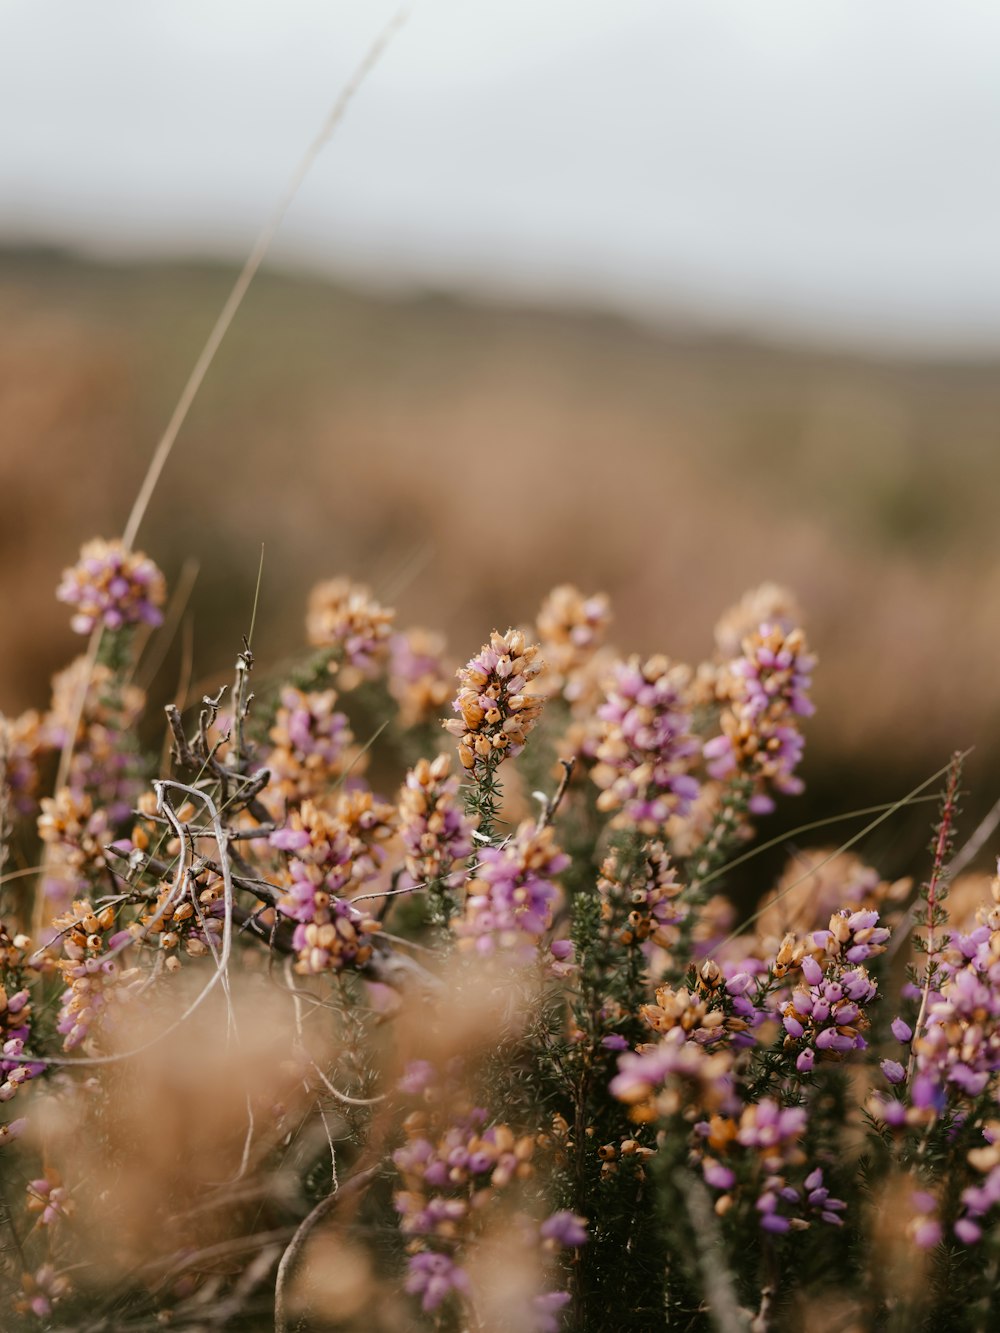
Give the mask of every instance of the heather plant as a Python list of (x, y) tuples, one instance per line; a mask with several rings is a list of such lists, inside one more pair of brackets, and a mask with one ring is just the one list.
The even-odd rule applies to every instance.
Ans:
[[(494, 630), (453, 675), (444, 639), (419, 625), (403, 631), (369, 588), (341, 576), (320, 580), (308, 595), (302, 650), (257, 679), (252, 617), (229, 684), (167, 706), (163, 736), (140, 685), (156, 631), (176, 623), (158, 565), (134, 545), (146, 506), (196, 392), (305, 170), (389, 37), (384, 34), (341, 97), (242, 272), (161, 440), (122, 539), (89, 541), (57, 587), (85, 651), (53, 680), (49, 705), (0, 722), (0, 1324), (17, 1330), (318, 1329), (609, 1333), (613, 1330), (989, 1329), (1000, 1317), (1000, 878), (978, 885), (952, 921), (947, 882), (982, 834), (957, 853), (961, 755), (901, 799), (873, 811), (836, 811), (810, 828), (871, 818), (840, 847), (795, 848), (785, 873), (741, 908), (726, 893), (733, 872), (782, 838), (757, 841), (777, 803), (799, 793), (814, 660), (792, 595), (766, 583), (721, 616), (707, 660), (693, 665), (614, 647), (609, 599), (560, 585), (531, 623)], [(867, 832), (939, 786), (941, 807), (921, 888), (885, 878), (852, 850)]]
[(961, 759), (876, 816), (883, 820), (942, 781), (941, 809), (922, 888), (883, 879), (847, 848), (801, 852), (740, 925), (723, 891), (729, 869), (753, 856), (759, 821), (798, 790), (813, 659), (787, 593), (765, 586), (722, 617), (714, 652), (698, 666), (621, 654), (608, 644), (609, 602), (562, 586), (547, 599), (535, 623), (495, 632), (459, 671), (438, 725), (445, 644), (426, 629), (393, 637), (392, 614), (362, 586), (334, 578), (312, 592), (300, 662), (255, 691), (250, 639), (238, 650), (232, 687), (165, 711), (166, 748), (147, 727), (135, 669), (164, 603), (164, 579), (150, 559), (115, 542), (93, 542), (57, 589), (89, 651), (55, 680), (49, 709), (2, 722), (3, 855), (0, 1002), (5, 1327), (62, 1329), (203, 1328), (777, 1329), (817, 1326), (815, 1309), (838, 1310), (843, 1327), (987, 1328), (997, 1315), (995, 1270), (1000, 1249), (1000, 879), (951, 927), (946, 894), (959, 817)]

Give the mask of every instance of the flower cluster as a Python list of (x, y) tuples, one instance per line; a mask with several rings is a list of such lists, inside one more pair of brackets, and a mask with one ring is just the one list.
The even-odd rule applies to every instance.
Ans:
[(74, 632), (87, 635), (98, 625), (113, 632), (142, 622), (154, 626), (162, 623), (161, 607), (167, 594), (163, 575), (151, 559), (142, 553), (128, 550), (120, 540), (95, 539), (83, 545), (78, 564), (64, 570), (56, 595), (59, 600), (77, 608), (71, 622)]
[(287, 685), (280, 693), (280, 703), (269, 735), (272, 745), (264, 762), (271, 772), (273, 781), (268, 794), (279, 799), (283, 807), (292, 807), (307, 799), (320, 799), (340, 777), (353, 757), (349, 752), (353, 738), (346, 715), (336, 710), (337, 695), (334, 690), (306, 692)]
[[(943, 965), (944, 978), (929, 1004), (924, 1028), (913, 1039), (918, 1075), (932, 1082), (942, 1095), (947, 1090), (959, 1097), (976, 1098), (994, 1084), (1000, 1065), (1000, 930), (985, 921), (968, 935), (952, 935), (952, 958)], [(956, 953), (962, 964), (955, 961)]]
[(52, 797), (43, 798), (41, 811), (37, 823), (40, 839), (51, 849), (43, 890), (53, 905), (65, 906), (75, 895), (86, 892), (109, 874), (105, 847), (113, 840), (106, 807), (95, 808), (91, 797), (64, 786)]
[(1000, 1203), (1000, 1122), (991, 1119), (983, 1127), (983, 1144), (968, 1151), (968, 1161), (972, 1168), (982, 1179), (982, 1183), (970, 1186), (961, 1193), (962, 1212), (954, 1224), (954, 1233), (965, 1245), (973, 1245), (979, 1242), (987, 1225), (986, 1219)]
[(155, 901), (131, 929), (135, 939), (151, 943), (163, 953), (165, 970), (176, 973), (180, 968), (180, 950), (192, 958), (200, 958), (221, 947), (221, 939), (224, 929), (224, 886), (219, 876), (212, 876), (208, 886), (199, 890), (195, 898), (196, 881), (191, 881), (189, 893), (183, 881), (180, 893), (176, 885), (168, 883), (162, 887)]
[(747, 592), (737, 603), (726, 610), (719, 618), (714, 629), (714, 639), (720, 657), (725, 663), (739, 656), (743, 642), (764, 624), (776, 625), (787, 633), (802, 622), (802, 615), (796, 598), (790, 590), (774, 582), (766, 582)]
[(458, 717), (444, 721), (443, 727), (459, 740), (460, 763), (477, 778), (501, 760), (519, 754), (541, 711), (542, 699), (526, 692), (527, 685), (543, 668), (537, 646), (527, 643), (524, 632), (509, 629), (504, 635), (494, 631), (488, 644), (457, 673), (461, 686), (451, 706)]
[(485, 955), (498, 949), (513, 959), (528, 959), (533, 955), (542, 936), (552, 923), (553, 910), (561, 894), (555, 879), (569, 865), (569, 859), (556, 845), (551, 827), (539, 829), (530, 821), (525, 821), (501, 847), (485, 847), (480, 850), (475, 876), (468, 884), (464, 915), (453, 923), (461, 946)]
[(472, 852), (471, 822), (457, 804), (458, 779), (450, 775), (450, 757), (441, 755), (431, 761), (422, 758), (408, 773), (399, 798), (399, 830), (405, 852), (406, 873), (413, 884), (448, 883), (456, 866)]
[(52, 1264), (44, 1264), (33, 1273), (25, 1273), (22, 1277), (22, 1288), (20, 1296), (14, 1300), (14, 1309), (20, 1314), (33, 1316), (37, 1319), (47, 1319), (53, 1314), (53, 1307), (71, 1292), (71, 1283), (67, 1274), (57, 1272)]
[(546, 666), (539, 683), (540, 690), (547, 695), (569, 692), (567, 697), (572, 697), (574, 680), (593, 657), (605, 638), (611, 619), (609, 599), (603, 593), (585, 597), (575, 586), (566, 584), (554, 588), (544, 601), (536, 620), (536, 628)]
[(32, 1017), (32, 994), (30, 986), (35, 977), (26, 957), (29, 941), (26, 936), (11, 936), (6, 926), (0, 921), (0, 1079), (0, 1103), (11, 1101), (25, 1082), (43, 1072), (45, 1063), (23, 1060), (25, 1048), (31, 1037)]
[(109, 935), (115, 925), (115, 913), (111, 906), (96, 911), (89, 900), (77, 900), (67, 912), (54, 918), (53, 925), (61, 940), (64, 957), (59, 960), (58, 967), (67, 986), (62, 995), (56, 1029), (63, 1037), (63, 1050), (71, 1051), (87, 1042), (95, 1041), (110, 1021), (112, 1003), (126, 998), (135, 971), (123, 971), (116, 956), (117, 949), (132, 938), (127, 931)]
[(271, 846), (288, 854), (286, 886), (278, 904), (280, 912), (297, 923), (293, 938), (300, 972), (313, 973), (364, 965), (373, 952), (368, 937), (379, 929), (379, 923), (350, 903), (347, 896), (377, 875), (384, 854), (382, 845), (392, 832), (393, 809), (375, 800), (369, 791), (344, 793), (332, 814), (307, 801), (290, 815), (286, 825), (269, 836)]
[(682, 1025), (670, 1027), (659, 1042), (641, 1047), (635, 1052), (624, 1052), (618, 1062), (618, 1074), (610, 1081), (609, 1092), (629, 1107), (630, 1119), (637, 1123), (648, 1123), (667, 1119), (690, 1108), (717, 1109), (730, 1107), (733, 1099), (732, 1072), (733, 1062), (731, 1053), (727, 1049), (710, 1050), (702, 1043), (690, 1039)]
[(490, 1124), (487, 1110), (477, 1107), (457, 1115), (441, 1135), (433, 1137), (425, 1113), (413, 1112), (405, 1122), (407, 1142), (392, 1155), (404, 1187), (393, 1196), (403, 1234), (411, 1239), (406, 1290), (420, 1295), (424, 1311), (436, 1310), (452, 1292), (468, 1292), (468, 1275), (456, 1262), (456, 1251), (471, 1238), (470, 1234), (483, 1209), (514, 1181), (530, 1178), (535, 1144), (532, 1136), (517, 1137), (507, 1124)]
[(141, 788), (134, 730), (146, 704), (144, 693), (135, 686), (123, 683), (105, 664), (91, 665), (86, 657), (80, 657), (54, 678), (51, 707), (43, 722), (44, 744), (59, 751), (71, 742), (73, 751), (67, 783), (77, 796), (90, 795), (96, 807), (104, 807), (109, 824), (117, 825), (127, 818)]
[(815, 658), (808, 653), (802, 629), (787, 631), (779, 625), (764, 623), (744, 640), (742, 655), (731, 662), (718, 681), (717, 694), (724, 707), (720, 720), (722, 732), (704, 745), (710, 776), (725, 780), (738, 773), (751, 778), (754, 789), (749, 808), (756, 814), (770, 813), (775, 807), (768, 788), (787, 794), (799, 794), (804, 786), (795, 773), (805, 745), (796, 720), (815, 711), (808, 695)]
[(40, 1226), (51, 1227), (61, 1220), (72, 1216), (75, 1206), (69, 1192), (62, 1183), (59, 1173), (50, 1167), (44, 1175), (28, 1182), (26, 1206), (28, 1213), (36, 1215)]
[(640, 1006), (639, 1013), (644, 1022), (656, 1032), (663, 1034), (678, 1028), (691, 1040), (705, 1046), (713, 1046), (725, 1042), (736, 1048), (754, 1044), (753, 1031), (765, 1016), (748, 995), (754, 985), (751, 974), (740, 971), (726, 979), (718, 965), (708, 961), (699, 971), (697, 988), (661, 986), (655, 991), (655, 1003)]
[(0, 713), (0, 784), (9, 792), (15, 813), (24, 816), (31, 816), (37, 811), (37, 793), (39, 785), (39, 766), (47, 746), (41, 718), (36, 710), (30, 710), (15, 718), (8, 718)]
[(772, 890), (765, 895), (757, 915), (755, 951), (760, 958), (767, 958), (775, 953), (787, 934), (804, 935), (828, 920), (831, 913), (847, 907), (851, 912), (864, 909), (877, 911), (883, 925), (888, 929), (898, 920), (912, 888), (912, 878), (888, 881), (854, 854), (820, 848), (796, 853)]
[(470, 1286), (468, 1274), (450, 1255), (439, 1250), (421, 1250), (409, 1256), (404, 1287), (407, 1293), (421, 1297), (421, 1309), (426, 1313), (436, 1311), (452, 1294), (469, 1295)]
[(684, 887), (680, 882), (666, 846), (657, 839), (646, 843), (637, 871), (630, 875), (621, 867), (621, 858), (612, 854), (603, 861), (597, 885), (601, 898), (602, 918), (621, 943), (627, 946), (649, 943), (668, 950), (677, 941), (677, 928), (688, 916), (688, 907), (679, 900)]
[(332, 673), (347, 665), (366, 678), (374, 675), (387, 655), (394, 613), (380, 606), (374, 599), (366, 586), (338, 577), (318, 584), (311, 590), (307, 613), (307, 633), (310, 644), (329, 651), (328, 665)]
[(647, 834), (657, 834), (672, 815), (687, 813), (700, 788), (690, 769), (700, 747), (692, 732), (686, 693), (690, 678), (689, 670), (659, 655), (644, 661), (635, 656), (616, 665), (606, 685), (606, 701), (597, 712), (604, 725), (602, 738), (596, 750), (597, 763), (591, 775), (601, 790), (597, 807), (603, 811), (623, 811), (623, 816)]
[(719, 1194), (715, 1211), (728, 1212), (741, 1188), (751, 1196), (760, 1229), (775, 1235), (807, 1229), (814, 1220), (841, 1227), (846, 1203), (830, 1196), (822, 1168), (814, 1168), (801, 1180), (801, 1172), (806, 1160), (800, 1142), (806, 1130), (807, 1114), (804, 1106), (783, 1107), (771, 1098), (765, 1098), (745, 1108), (737, 1121), (717, 1116), (696, 1126), (696, 1132), (706, 1148), (701, 1163), (705, 1183)]
[(399, 707), (399, 722), (402, 727), (409, 728), (436, 718), (450, 697), (453, 673), (445, 664), (445, 640), (443, 636), (420, 628), (393, 635), (389, 644), (388, 688)]
[(781, 1009), (786, 1049), (797, 1053), (796, 1068), (801, 1073), (809, 1073), (817, 1060), (842, 1058), (847, 1052), (865, 1050), (867, 1043), (862, 1033), (869, 1025), (863, 1007), (876, 997), (877, 988), (862, 965), (846, 967), (832, 962), (825, 968), (811, 954), (803, 957), (800, 964), (802, 981)]
[[(99, 664), (82, 659), (56, 681), (51, 713), (0, 723), (0, 909), (0, 1141), (23, 1188), (6, 1201), (15, 1242), (0, 1255), (8, 1311), (66, 1329), (92, 1317), (94, 1298), (126, 1322), (255, 1321), (271, 1247), (245, 1268), (228, 1244), (244, 1218), (304, 1220), (322, 1191), (342, 1199), (333, 1233), (312, 1235), (290, 1294), (276, 1246), (275, 1310), (313, 1323), (334, 1315), (376, 1327), (516, 1327), (543, 1332), (710, 1322), (723, 1289), (760, 1324), (797, 1318), (836, 1268), (864, 1316), (911, 1326), (971, 1327), (953, 1290), (975, 1287), (979, 1318), (993, 1296), (967, 1247), (994, 1240), (1000, 1216), (1000, 881), (975, 917), (946, 915), (943, 893), (959, 774), (953, 763), (925, 892), (928, 967), (901, 988), (894, 1060), (871, 1002), (898, 989), (886, 946), (910, 883), (887, 879), (849, 855), (800, 850), (774, 892), (752, 905), (730, 872), (776, 793), (794, 790), (812, 662), (787, 595), (765, 586), (723, 620), (712, 659), (693, 669), (606, 646), (608, 601), (561, 586), (542, 605), (536, 633), (498, 632), (460, 672), (452, 720), (462, 772), (423, 726), (447, 700), (442, 639), (420, 630), (392, 634), (392, 614), (344, 579), (313, 591), (308, 651), (257, 730), (247, 711), (253, 655), (240, 654), (232, 714), (247, 719), (253, 744), (226, 743), (222, 689), (189, 712), (170, 711), (171, 766), (157, 781), (156, 744), (138, 747), (143, 696), (131, 686), (142, 635), (105, 635)], [(914, 1213), (895, 1230), (908, 1259), (935, 1248), (925, 1282), (881, 1292), (870, 1259), (894, 1181)], [(141, 1279), (100, 1274), (80, 1234), (131, 1224), (158, 1198), (157, 1237), (144, 1233)], [(313, 1244), (357, 1253), (328, 1310), (308, 1309)], [(368, 770), (399, 802), (384, 803), (359, 775), (353, 729), (371, 739)], [(46, 1098), (41, 1137), (10, 1113)], [(497, 769), (526, 746), (537, 742), (502, 793)], [(225, 1179), (240, 1183), (203, 1205), (196, 1190)], [(57, 791), (43, 787), (57, 748), (65, 750)], [(221, 1072), (224, 1086), (206, 1110), (197, 1099)], [(164, 1105), (175, 1093), (163, 1069), (182, 1081), (183, 1110)], [(226, 1263), (204, 1265), (222, 1234)], [(823, 1244), (800, 1241), (807, 1228), (826, 1229)], [(36, 826), (13, 820), (39, 802)], [(130, 1034), (125, 1018), (156, 1025)], [(75, 902), (53, 905), (52, 885)]]
[(776, 976), (783, 977), (792, 969), (801, 965), (804, 959), (811, 956), (823, 970), (830, 962), (840, 967), (865, 963), (885, 953), (890, 934), (889, 928), (879, 925), (879, 912), (873, 909), (852, 910), (843, 908), (830, 916), (827, 928), (813, 931), (798, 941), (791, 933), (785, 937), (776, 955), (774, 971)]

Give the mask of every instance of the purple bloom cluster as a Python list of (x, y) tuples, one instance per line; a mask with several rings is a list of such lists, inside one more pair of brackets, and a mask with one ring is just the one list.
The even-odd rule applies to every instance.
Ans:
[(642, 1005), (638, 1013), (655, 1032), (664, 1033), (679, 1027), (689, 1040), (707, 1047), (725, 1045), (735, 1048), (754, 1046), (753, 1029), (759, 1026), (766, 1016), (749, 996), (755, 981), (750, 972), (733, 970), (728, 979), (716, 963), (707, 962), (700, 972), (696, 991), (683, 987), (676, 989), (668, 985), (658, 987), (655, 993), (656, 1003)]
[(402, 727), (411, 727), (436, 717), (447, 701), (451, 691), (451, 673), (445, 665), (445, 641), (443, 636), (420, 628), (392, 635), (389, 644), (388, 688), (399, 707), (399, 720)]
[(57, 599), (78, 608), (70, 623), (74, 632), (87, 635), (99, 624), (109, 631), (116, 631), (138, 623), (160, 625), (163, 617), (159, 609), (165, 599), (166, 590), (163, 575), (152, 561), (142, 553), (129, 551), (120, 540), (94, 539), (83, 546), (78, 564), (64, 571), (56, 595)]
[(433, 761), (422, 759), (408, 772), (399, 800), (399, 830), (404, 845), (406, 873), (413, 885), (447, 881), (455, 865), (469, 856), (472, 849), (472, 822), (457, 805), (458, 779), (450, 774), (450, 757), (441, 754)]
[(111, 842), (112, 834), (107, 807), (95, 807), (91, 797), (71, 788), (61, 788), (53, 798), (43, 798), (41, 812), (37, 821), (39, 835), (49, 850), (42, 889), (52, 909), (63, 910), (77, 896), (86, 893), (91, 885), (106, 874), (105, 846)]
[(361, 884), (378, 870), (379, 852), (375, 839), (388, 828), (385, 820), (391, 809), (375, 805), (369, 792), (342, 797), (337, 814), (330, 815), (308, 800), (291, 815), (286, 826), (270, 835), (270, 845), (288, 853), (288, 881), (278, 905), (281, 912), (298, 923), (292, 940), (299, 956), (298, 969), (309, 974), (363, 965), (370, 958), (372, 949), (367, 937), (379, 930), (379, 924), (340, 895), (347, 886)]
[(790, 1153), (797, 1152), (797, 1144), (806, 1130), (807, 1110), (801, 1106), (781, 1107), (774, 1099), (764, 1098), (760, 1102), (744, 1107), (736, 1136), (739, 1144), (759, 1151), (769, 1169), (777, 1170), (789, 1160)]
[(611, 618), (609, 601), (606, 595), (598, 594), (586, 597), (573, 585), (566, 584), (555, 587), (545, 599), (535, 622), (546, 664), (546, 668), (541, 685), (546, 694), (551, 695), (567, 689), (573, 678), (591, 659), (605, 637)]
[(27, 1211), (38, 1215), (38, 1224), (48, 1228), (63, 1219), (71, 1216), (74, 1210), (74, 1204), (67, 1189), (62, 1185), (58, 1175), (54, 1173), (30, 1180), (27, 1187)]
[(765, 623), (743, 641), (743, 653), (721, 674), (717, 693), (726, 705), (720, 720), (722, 732), (703, 746), (710, 775), (722, 781), (742, 772), (755, 781), (749, 809), (756, 814), (770, 813), (775, 807), (767, 787), (786, 794), (799, 794), (804, 786), (795, 773), (805, 747), (796, 719), (811, 715), (815, 709), (808, 695), (815, 658), (807, 652), (803, 633), (799, 628), (789, 631), (776, 624)]
[(815, 1220), (838, 1226), (847, 1204), (830, 1196), (821, 1168), (815, 1168), (796, 1183), (789, 1175), (798, 1175), (806, 1161), (799, 1142), (806, 1129), (807, 1115), (805, 1107), (781, 1107), (775, 1100), (765, 1098), (744, 1108), (738, 1122), (705, 1121), (696, 1126), (696, 1133), (712, 1147), (727, 1153), (727, 1161), (706, 1154), (702, 1160), (703, 1177), (710, 1188), (730, 1196), (743, 1180), (754, 1198), (754, 1207), (761, 1229), (776, 1234), (805, 1229)]
[(637, 1122), (651, 1121), (661, 1116), (670, 1116), (688, 1106), (712, 1109), (733, 1108), (732, 1055), (727, 1049), (712, 1050), (690, 1038), (680, 1025), (668, 1029), (660, 1041), (620, 1055), (618, 1073), (609, 1084), (610, 1094), (631, 1107), (631, 1118)]
[(402, 1174), (407, 1189), (395, 1195), (395, 1205), (402, 1218), (402, 1229), (406, 1235), (447, 1237), (453, 1234), (453, 1224), (468, 1214), (473, 1194), (485, 1187), (502, 1189), (528, 1169), (534, 1146), (531, 1137), (517, 1139), (507, 1125), (495, 1125), (485, 1128), (489, 1113), (483, 1108), (473, 1108), (445, 1130), (434, 1142), (416, 1126), (414, 1136), (393, 1154), (393, 1162)]
[(690, 770), (700, 745), (691, 732), (691, 718), (687, 697), (690, 675), (686, 667), (671, 664), (666, 657), (653, 657), (644, 662), (635, 655), (626, 662), (617, 662), (606, 685), (606, 701), (597, 711), (603, 725), (603, 736), (596, 749), (597, 763), (592, 772), (593, 779), (602, 790), (597, 803), (601, 811), (619, 810), (646, 833), (655, 834), (673, 814), (686, 814), (700, 789)]
[(67, 913), (54, 919), (53, 925), (61, 936), (64, 957), (59, 961), (58, 967), (67, 986), (62, 995), (55, 1030), (64, 1037), (63, 1048), (70, 1052), (96, 1035), (101, 1025), (106, 1023), (111, 1000), (124, 995), (119, 985), (124, 976), (118, 960), (110, 951), (120, 941), (120, 935), (109, 935), (115, 924), (114, 910), (108, 906), (96, 912), (88, 900), (75, 901)]
[(345, 754), (353, 739), (346, 715), (335, 710), (337, 695), (334, 690), (306, 693), (288, 685), (282, 690), (274, 724), (269, 733), (272, 747), (264, 762), (271, 772), (273, 781), (269, 791), (280, 795), (288, 806), (322, 795), (343, 772)]
[(543, 669), (537, 645), (529, 644), (521, 630), (509, 630), (504, 634), (494, 631), (488, 644), (457, 673), (460, 688), (451, 706), (458, 717), (443, 722), (443, 727), (459, 740), (459, 758), (463, 767), (479, 778), (486, 767), (522, 751), (527, 736), (538, 720), (544, 701), (542, 696), (526, 692), (528, 685)]
[(1000, 1060), (1000, 930), (995, 929), (990, 915), (968, 934), (952, 932), (948, 947), (939, 958), (940, 989), (930, 991), (925, 1021), (917, 1034), (899, 1017), (892, 1024), (893, 1035), (904, 1045), (912, 1041), (915, 1059), (912, 1076), (907, 1083), (907, 1070), (899, 1060), (882, 1059), (881, 1068), (890, 1085), (905, 1086), (906, 1101), (875, 1094), (872, 1100), (872, 1112), (892, 1127), (926, 1123), (944, 1114), (949, 1104), (977, 1098), (995, 1087)]
[(877, 989), (863, 966), (844, 967), (837, 963), (828, 964), (825, 969), (811, 954), (801, 960), (802, 985), (797, 986), (782, 1009), (786, 1049), (798, 1051), (796, 1066), (800, 1074), (811, 1071), (817, 1058), (838, 1058), (853, 1050), (863, 1050), (868, 1045), (861, 1032), (869, 1025), (863, 1007), (876, 997)]
[(956, 1220), (954, 1227), (955, 1235), (965, 1244), (976, 1244), (983, 1236), (983, 1218), (1000, 1203), (1000, 1166), (988, 1174), (981, 1186), (972, 1186), (963, 1191), (961, 1198), (963, 1209), (962, 1216)]
[(949, 1088), (966, 1097), (976, 1098), (992, 1084), (1000, 1065), (1000, 933), (984, 923), (967, 935), (953, 934), (951, 942), (954, 961), (946, 960), (943, 967), (945, 978), (938, 993), (932, 997), (923, 1031), (914, 1039), (918, 1072), (932, 1079), (942, 1090)]
[(14, 1307), (20, 1314), (28, 1314), (40, 1319), (47, 1319), (53, 1312), (53, 1306), (69, 1293), (71, 1288), (69, 1276), (64, 1273), (57, 1273), (53, 1265), (47, 1263), (38, 1268), (34, 1273), (27, 1272), (22, 1275), (22, 1287), (23, 1295), (15, 1301)]
[(15, 811), (22, 816), (33, 816), (37, 810), (37, 793), (39, 778), (39, 764), (47, 746), (40, 716), (35, 710), (30, 710), (15, 718), (8, 718), (0, 713), (0, 782), (6, 785)]
[(307, 615), (307, 634), (311, 645), (331, 650), (330, 667), (332, 672), (345, 665), (353, 668), (363, 676), (369, 677), (376, 674), (388, 651), (388, 643), (394, 613), (375, 603), (367, 586), (352, 583), (348, 578), (339, 577), (322, 582), (314, 587), (310, 594)]
[(531, 1333), (557, 1333), (561, 1326), (560, 1313), (571, 1300), (569, 1291), (554, 1291), (539, 1294), (533, 1297), (530, 1314), (531, 1322)]
[(426, 1312), (435, 1311), (453, 1292), (465, 1295), (470, 1291), (468, 1275), (451, 1256), (440, 1251), (423, 1250), (409, 1256), (407, 1262), (407, 1275), (404, 1286), (407, 1293), (421, 1297), (421, 1308)]
[[(453, 1121), (435, 1141), (429, 1135), (425, 1116), (419, 1112), (407, 1117), (408, 1141), (393, 1154), (393, 1161), (402, 1176), (404, 1188), (394, 1194), (394, 1205), (401, 1218), (401, 1229), (416, 1249), (408, 1261), (407, 1291), (421, 1296), (424, 1310), (436, 1309), (453, 1291), (467, 1291), (465, 1272), (457, 1266), (451, 1254), (491, 1196), (515, 1180), (530, 1175), (534, 1141), (531, 1135), (518, 1139), (506, 1124), (487, 1126), (488, 1114), (484, 1108), (473, 1108)], [(415, 1080), (422, 1089), (428, 1085), (425, 1076)], [(411, 1068), (408, 1072), (415, 1076), (427, 1072)]]
[(982, 1183), (968, 1187), (961, 1194), (962, 1213), (953, 1226), (955, 1234), (966, 1245), (975, 1244), (982, 1238), (985, 1218), (1000, 1204), (1000, 1123), (992, 1120), (983, 1128), (984, 1146), (971, 1150), (968, 1155), (970, 1164), (978, 1171), (985, 1174)]
[(938, 1204), (934, 1195), (928, 1191), (919, 1190), (911, 1193), (910, 1202), (912, 1213), (907, 1229), (910, 1236), (917, 1248), (924, 1250), (934, 1249), (941, 1241), (943, 1233), (941, 1224), (937, 1214)]
[(540, 1228), (540, 1234), (543, 1240), (551, 1242), (557, 1246), (565, 1248), (576, 1248), (588, 1242), (587, 1219), (564, 1209), (553, 1214), (543, 1222)]
[(618, 859), (613, 855), (605, 859), (598, 882), (603, 920), (614, 930), (622, 944), (626, 945), (651, 943), (668, 950), (677, 938), (677, 928), (688, 916), (688, 908), (680, 899), (684, 887), (679, 881), (668, 850), (662, 842), (654, 840), (647, 845), (637, 874), (626, 883), (619, 878)]
[(554, 879), (569, 865), (569, 858), (556, 846), (551, 826), (539, 830), (531, 820), (523, 822), (503, 846), (481, 848), (475, 878), (469, 882), (464, 914), (453, 923), (461, 945), (484, 955), (499, 949), (520, 960), (533, 957), (537, 942), (552, 923), (553, 910), (561, 893)]
[(31, 1034), (31, 993), (25, 986), (8, 996), (4, 988), (0, 987), (0, 1073), (5, 1081), (0, 1086), (0, 1103), (9, 1100), (22, 1082), (43, 1072), (45, 1063), (28, 1063), (21, 1060), (25, 1045)]
[(793, 1229), (801, 1229), (815, 1219), (837, 1227), (843, 1224), (841, 1214), (847, 1206), (844, 1201), (830, 1197), (829, 1191), (823, 1183), (823, 1171), (819, 1167), (807, 1176), (803, 1184), (797, 1187), (786, 1182), (784, 1176), (771, 1176), (766, 1178), (755, 1205), (762, 1229), (779, 1235)]
[(137, 750), (135, 729), (146, 703), (144, 692), (132, 685), (123, 685), (109, 667), (99, 663), (92, 666), (86, 656), (82, 656), (53, 678), (52, 705), (42, 724), (42, 741), (45, 748), (60, 750), (72, 739), (73, 749), (67, 784), (76, 802), (90, 796), (94, 807), (109, 824), (116, 825), (127, 819), (141, 792), (141, 761)]

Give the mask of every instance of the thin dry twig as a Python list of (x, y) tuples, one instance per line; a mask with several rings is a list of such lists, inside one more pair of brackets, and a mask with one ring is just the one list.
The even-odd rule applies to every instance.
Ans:
[(287, 1246), (279, 1263), (276, 1277), (274, 1309), (275, 1333), (288, 1333), (287, 1292), (288, 1280), (310, 1234), (343, 1197), (349, 1194), (356, 1193), (362, 1189), (381, 1172), (382, 1167), (380, 1163), (353, 1176), (339, 1188), (323, 1198), (302, 1221)]

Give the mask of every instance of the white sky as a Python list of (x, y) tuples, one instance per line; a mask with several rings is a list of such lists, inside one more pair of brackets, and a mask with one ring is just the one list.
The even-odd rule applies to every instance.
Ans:
[[(321, 157), (282, 229), (277, 256), (357, 278), (472, 286), (492, 293), (581, 298), (654, 315), (678, 310), (731, 325), (931, 348), (1000, 347), (1000, 3), (987, 0), (415, 0), (413, 13)], [(110, 254), (204, 254), (242, 257), (341, 85), (395, 5), (374, 0), (0, 0), (0, 239), (71, 244)]]

